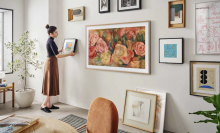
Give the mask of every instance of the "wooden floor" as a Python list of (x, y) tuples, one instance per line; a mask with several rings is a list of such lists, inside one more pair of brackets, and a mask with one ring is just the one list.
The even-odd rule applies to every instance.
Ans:
[[(45, 116), (52, 117), (58, 119), (59, 119), (66, 116), (70, 114), (72, 114), (85, 118), (87, 118), (88, 110), (83, 109), (79, 108), (69, 105), (61, 103), (57, 103), (53, 105), (58, 106), (61, 108), (57, 110), (51, 110), (54, 112), (50, 113), (46, 113), (40, 110), (40, 107), (41, 103), (35, 101), (31, 107), (22, 109), (21, 107), (20, 109), (16, 103), (14, 108), (11, 107), (12, 103), (11, 102), (7, 102), (4, 104), (0, 103), (0, 116), (5, 115), (15, 114), (18, 115), (32, 115)], [(145, 131), (144, 131), (129, 127), (129, 126), (122, 125), (122, 122), (120, 118), (119, 125), (119, 129), (120, 129), (134, 133), (149, 133)], [(166, 133), (172, 133), (170, 132), (163, 132)]]

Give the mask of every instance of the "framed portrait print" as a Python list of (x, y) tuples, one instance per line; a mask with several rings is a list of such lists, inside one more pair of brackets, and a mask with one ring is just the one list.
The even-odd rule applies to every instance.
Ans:
[(201, 96), (209, 97), (215, 94), (218, 95), (219, 93), (219, 74), (220, 76), (219, 70), (220, 66), (220, 62), (204, 61), (190, 61), (190, 95)]
[(182, 38), (160, 38), (159, 41), (159, 63), (163, 63), (178, 64), (183, 64), (184, 58), (183, 60), (184, 54), (183, 56), (184, 52), (183, 51), (184, 47), (183, 49), (184, 43), (184, 39)]
[(68, 54), (73, 50), (74, 53), (76, 51), (77, 39), (73, 38), (66, 38), (64, 41), (63, 49), (62, 54)]
[(152, 94), (128, 90), (126, 92), (125, 100), (123, 117), (122, 124), (137, 128), (143, 130), (150, 132), (154, 132), (154, 127), (156, 108), (156, 104), (157, 96), (156, 94)]
[(91, 25), (86, 27), (86, 40), (87, 44), (86, 51), (86, 69), (106, 70), (111, 71), (129, 72), (131, 73), (150, 74), (150, 21), (142, 21), (140, 22), (117, 23), (115, 24)]
[(110, 0), (99, 0), (99, 13), (106, 13), (110, 12)]
[(154, 132), (157, 133), (164, 133), (164, 122), (165, 118), (166, 102), (166, 92), (157, 91), (149, 89), (141, 88), (137, 88), (136, 91), (143, 92), (151, 94), (156, 94), (157, 96), (156, 110), (155, 121)]
[(141, 8), (141, 0), (117, 0), (118, 2), (118, 12), (126, 11), (135, 10), (140, 10)]
[(77, 21), (81, 21), (85, 20), (85, 7), (83, 6), (84, 7), (80, 7), (69, 9), (68, 10), (68, 21), (73, 21), (71, 22)]
[(168, 27), (171, 28), (181, 28), (185, 27), (185, 0), (177, 0), (173, 1), (169, 1), (168, 4)]
[(220, 29), (219, 25), (220, 19), (220, 12), (219, 14), (220, 8), (220, 1), (217, 1), (213, 2), (208, 2), (200, 3), (196, 4), (195, 10), (196, 16), (196, 27), (195, 31), (196, 31), (195, 35), (196, 37), (195, 41), (196, 45), (196, 54), (207, 55), (212, 55), (214, 54), (219, 55), (220, 53)]

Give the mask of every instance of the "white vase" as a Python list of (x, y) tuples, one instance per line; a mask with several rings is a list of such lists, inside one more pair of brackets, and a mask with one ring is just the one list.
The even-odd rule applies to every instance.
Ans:
[(30, 88), (26, 88), (25, 91), (22, 89), (20, 89), (15, 91), (15, 100), (17, 104), (18, 104), (20, 108), (24, 108), (29, 107), (31, 106), (34, 100), (35, 94), (35, 89)]

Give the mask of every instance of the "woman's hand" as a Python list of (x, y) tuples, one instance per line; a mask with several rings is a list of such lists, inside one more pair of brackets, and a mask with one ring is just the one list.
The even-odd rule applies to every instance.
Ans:
[(61, 53), (63, 51), (63, 47), (62, 45), (62, 49), (57, 52)]
[(73, 51), (73, 49), (69, 54), (69, 56), (74, 56), (75, 54)]

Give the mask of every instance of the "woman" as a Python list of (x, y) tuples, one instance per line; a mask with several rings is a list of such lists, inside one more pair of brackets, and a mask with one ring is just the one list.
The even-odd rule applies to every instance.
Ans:
[(52, 26), (46, 25), (46, 28), (49, 36), (50, 36), (47, 41), (46, 47), (47, 51), (47, 57), (48, 57), (45, 64), (44, 75), (43, 83), (42, 88), (42, 94), (47, 96), (44, 102), (41, 106), (41, 110), (42, 110), (47, 113), (51, 113), (50, 109), (58, 109), (60, 108), (50, 104), (50, 97), (59, 95), (59, 78), (58, 63), (57, 58), (63, 58), (69, 56), (73, 56), (76, 54), (72, 51), (68, 54), (59, 54), (62, 52), (63, 46), (62, 49), (58, 51), (58, 48), (55, 42), (54, 43), (54, 38), (57, 38), (58, 34), (57, 28), (54, 26)]

